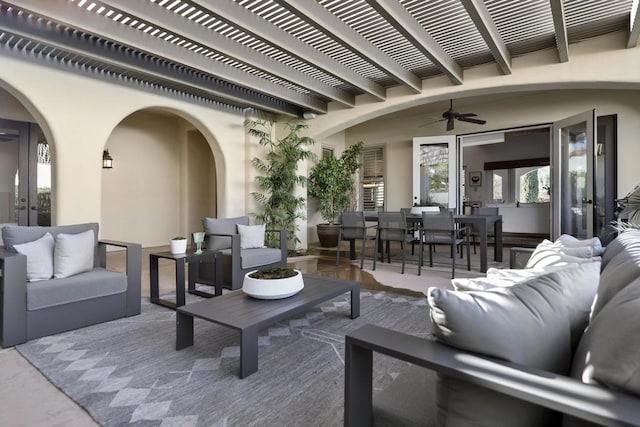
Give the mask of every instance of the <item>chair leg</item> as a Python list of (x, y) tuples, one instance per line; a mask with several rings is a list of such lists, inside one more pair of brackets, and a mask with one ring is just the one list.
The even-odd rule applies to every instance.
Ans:
[(468, 241), (466, 242), (467, 252), (467, 270), (469, 271), (471, 270), (470, 265), (470, 246)]
[[(451, 278), (454, 279), (455, 277), (455, 271), (456, 257), (454, 256), (452, 256), (452, 274)], [(455, 244), (454, 246), (452, 243), (451, 248), (452, 252), (453, 252)]]
[(474, 234), (473, 239), (473, 244), (474, 256), (477, 252), (476, 251), (476, 237)]
[(432, 250), (435, 250), (435, 245), (430, 243), (429, 246), (429, 265), (431, 269), (433, 267), (433, 263)]
[(378, 254), (378, 241), (379, 243), (378, 235), (376, 235), (376, 239), (374, 244), (374, 248), (373, 265), (372, 270), (375, 271), (376, 267), (376, 262)]
[(362, 271), (363, 267), (365, 253), (366, 243), (366, 236), (363, 236), (362, 242), (361, 257), (360, 268)]
[(406, 248), (406, 244), (403, 242), (401, 242), (402, 254), (402, 265), (401, 274), (404, 274), (405, 266)]
[(387, 263), (391, 263), (390, 250), (390, 240), (387, 240), (386, 243), (387, 261)]
[(418, 271), (418, 276), (422, 275), (421, 274), (421, 269), (423, 261), (423, 241), (422, 236), (420, 236), (419, 249)]
[(342, 238), (342, 233), (340, 233), (339, 236), (337, 249), (336, 260), (336, 266), (339, 265), (340, 253), (341, 244)]

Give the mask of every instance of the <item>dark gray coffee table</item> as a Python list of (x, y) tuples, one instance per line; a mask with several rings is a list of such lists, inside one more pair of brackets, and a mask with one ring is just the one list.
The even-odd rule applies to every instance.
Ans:
[(360, 286), (358, 282), (314, 276), (304, 275), (304, 288), (297, 294), (287, 298), (275, 300), (261, 300), (250, 297), (240, 290), (228, 293), (221, 296), (176, 308), (176, 351), (194, 344), (194, 318), (199, 318), (239, 330), (241, 335), (240, 346), (240, 378), (244, 378), (258, 370), (258, 332), (267, 327), (344, 293), (351, 292), (351, 319), (357, 318), (360, 314)]

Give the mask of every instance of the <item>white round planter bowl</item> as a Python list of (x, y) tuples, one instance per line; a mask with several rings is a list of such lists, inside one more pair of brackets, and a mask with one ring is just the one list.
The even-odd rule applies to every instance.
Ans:
[(258, 270), (245, 274), (242, 288), (243, 292), (252, 297), (259, 299), (279, 299), (292, 296), (302, 290), (304, 286), (302, 273), (296, 269), (297, 275), (288, 278), (280, 279), (257, 279), (248, 276)]

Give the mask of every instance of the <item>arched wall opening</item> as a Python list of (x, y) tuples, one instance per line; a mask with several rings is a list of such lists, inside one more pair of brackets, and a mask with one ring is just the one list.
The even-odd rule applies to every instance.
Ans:
[(50, 225), (52, 221), (52, 204), (54, 200), (52, 192), (53, 172), (53, 138), (49, 126), (38, 110), (25, 95), (4, 80), (0, 80), (0, 228), (5, 224), (34, 225)]
[(102, 233), (110, 238), (141, 243), (143, 247), (167, 246), (170, 238), (181, 235), (189, 238), (191, 233), (202, 229), (202, 218), (206, 216), (217, 216), (217, 194), (216, 161), (206, 137), (188, 121), (171, 111), (154, 108), (137, 111), (124, 118), (113, 130), (105, 144), (113, 159), (113, 169), (102, 169), (102, 200), (101, 225)]

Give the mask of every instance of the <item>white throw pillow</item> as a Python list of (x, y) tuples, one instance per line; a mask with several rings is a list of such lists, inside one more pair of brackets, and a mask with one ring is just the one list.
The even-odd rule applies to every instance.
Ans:
[(237, 224), (237, 230), (240, 235), (241, 245), (241, 249), (261, 248), (265, 247), (264, 243), (265, 239), (265, 224), (255, 225), (245, 225)]
[(604, 251), (601, 241), (598, 237), (594, 237), (590, 239), (579, 239), (573, 236), (567, 234), (563, 234), (554, 242), (562, 244), (565, 248), (588, 247), (592, 247), (592, 256), (597, 256), (601, 255)]
[[(450, 291), (432, 287), (427, 291), (434, 336), (447, 345), (535, 368), (562, 374), (568, 373), (570, 358), (570, 339), (568, 313), (563, 293), (552, 273), (506, 288), (497, 288), (501, 291), (467, 292)], [(493, 427), (551, 425), (555, 420), (552, 412), (514, 398), (445, 376), (440, 376), (437, 392), (437, 425), (468, 425)]]
[(571, 266), (572, 264), (555, 265), (542, 268), (520, 269), (506, 269), (490, 268), (487, 270), (486, 277), (474, 278), (464, 278), (452, 279), (451, 282), (455, 290), (462, 291), (480, 291), (487, 290), (498, 287), (508, 287), (525, 281), (538, 276), (546, 274)]
[(508, 287), (520, 282), (527, 280), (527, 278), (519, 277), (515, 277), (511, 278), (507, 277), (481, 277), (477, 278), (456, 278), (451, 280), (453, 288), (457, 291), (482, 291), (492, 289), (498, 287)]
[(63, 278), (84, 272), (91, 271), (94, 266), (95, 235), (93, 230), (89, 230), (84, 232), (76, 234), (65, 234), (61, 233), (57, 235), (55, 243), (54, 256), (54, 278)]
[(13, 245), (17, 252), (26, 256), (26, 269), (27, 281), (32, 282), (50, 279), (53, 275), (53, 269), (54, 247), (55, 242), (53, 237), (48, 231), (44, 236), (34, 241), (22, 244)]
[(566, 248), (561, 244), (555, 244), (549, 240), (545, 240), (538, 245), (527, 262), (525, 269), (546, 267), (553, 265), (566, 265), (572, 263), (577, 263), (599, 261), (600, 257), (592, 257), (593, 249), (589, 247)]

